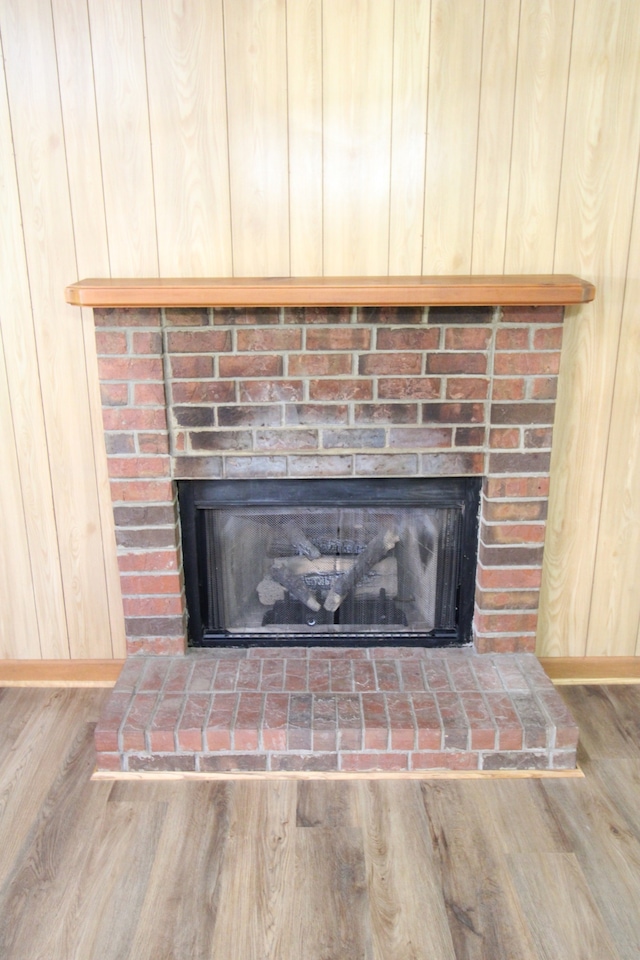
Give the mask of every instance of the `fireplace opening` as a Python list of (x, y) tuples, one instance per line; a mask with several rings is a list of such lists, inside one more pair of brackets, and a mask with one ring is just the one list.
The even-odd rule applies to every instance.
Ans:
[(178, 481), (190, 644), (195, 646), (238, 645), (405, 645), (438, 646), (470, 643), (474, 598), (480, 482), (479, 478), (406, 479)]

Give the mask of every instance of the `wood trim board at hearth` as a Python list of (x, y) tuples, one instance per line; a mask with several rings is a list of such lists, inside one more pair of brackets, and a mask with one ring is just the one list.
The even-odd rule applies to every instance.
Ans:
[(93, 781), (118, 780), (144, 782), (149, 781), (229, 781), (246, 780), (263, 781), (302, 780), (341, 780), (345, 781), (368, 780), (452, 780), (541, 779), (584, 778), (584, 772), (578, 767), (573, 769), (543, 770), (470, 770), (438, 769), (414, 771), (313, 771), (209, 772), (181, 771), (157, 771), (131, 772), (95, 770), (91, 777)]
[(73, 305), (91, 307), (212, 307), (321, 306), (512, 306), (568, 305), (589, 302), (595, 298), (594, 285), (573, 275), (493, 275), (485, 276), (361, 277), (325, 277), (303, 278), (277, 277), (254, 278), (116, 279), (85, 279), (66, 287), (65, 299)]
[(114, 686), (125, 662), (123, 659), (43, 660), (0, 660), (0, 687), (83, 687), (110, 688)]
[(539, 658), (541, 664), (547, 675), (555, 685), (602, 684), (635, 684), (640, 683), (640, 657), (549, 657)]
[[(0, 660), (0, 687), (114, 687), (125, 660), (93, 660)], [(631, 684), (640, 683), (640, 658), (628, 657), (571, 657), (567, 658), (539, 658), (545, 671), (554, 684), (561, 685), (598, 683), (613, 684)]]

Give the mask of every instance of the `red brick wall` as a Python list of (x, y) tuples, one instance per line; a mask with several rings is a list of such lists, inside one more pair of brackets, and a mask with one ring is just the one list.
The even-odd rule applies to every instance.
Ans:
[(128, 653), (176, 654), (185, 650), (185, 613), (181, 551), (178, 537), (177, 514), (165, 396), (160, 310), (95, 310), (95, 316), (105, 435), (115, 521)]
[(484, 475), (474, 637), (478, 650), (532, 650), (534, 646), (546, 510), (551, 439), (562, 330), (562, 308), (371, 308), (223, 310), (108, 310), (95, 312), (107, 442), (122, 578), (129, 651), (174, 652), (185, 647), (180, 548), (177, 542), (173, 478)]

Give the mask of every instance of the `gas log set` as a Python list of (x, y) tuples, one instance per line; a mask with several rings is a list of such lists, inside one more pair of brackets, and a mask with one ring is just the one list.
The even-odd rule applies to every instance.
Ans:
[[(304, 529), (297, 520), (276, 522), (267, 553), (273, 561), (257, 588), (260, 603), (271, 607), (263, 618), (263, 624), (305, 624), (309, 626), (345, 623), (356, 625), (391, 624), (407, 625), (407, 617), (401, 605), (415, 604), (418, 584), (424, 580), (434, 559), (435, 531), (432, 523), (426, 519), (425, 528), (416, 535), (406, 522), (400, 527), (395, 516), (379, 514), (366, 519), (360, 511), (346, 511), (331, 524), (325, 514), (318, 523), (312, 514)], [(429, 630), (433, 625), (433, 603), (419, 603), (422, 621)]]

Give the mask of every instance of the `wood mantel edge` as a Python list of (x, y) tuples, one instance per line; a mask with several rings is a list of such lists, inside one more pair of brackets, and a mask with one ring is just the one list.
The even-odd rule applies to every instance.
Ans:
[(491, 276), (267, 278), (106, 279), (85, 279), (66, 287), (65, 298), (70, 304), (89, 307), (192, 307), (359, 306), (449, 306), (566, 305), (583, 303), (595, 299), (594, 285), (573, 275), (497, 275)]

